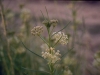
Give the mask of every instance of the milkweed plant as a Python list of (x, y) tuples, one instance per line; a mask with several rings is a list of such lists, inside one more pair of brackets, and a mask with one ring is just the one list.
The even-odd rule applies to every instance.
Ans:
[[(58, 44), (65, 45), (69, 44), (68, 43), (68, 35), (67, 35), (63, 32), (61, 31), (63, 30), (69, 25), (67, 25), (63, 28), (56, 32), (53, 32), (54, 28), (57, 26), (58, 22), (58, 20), (52, 19), (54, 20), (46, 19), (42, 22), (44, 26), (38, 26), (33, 27), (32, 31), (31, 29), (31, 35), (32, 33), (33, 37), (38, 37), (43, 40), (44, 44), (40, 47), (42, 48), (41, 54), (40, 58), (41, 57), (48, 62), (47, 63), (47, 64), (49, 67), (50, 72), (49, 73), (48, 71), (49, 75), (56, 75), (57, 68), (57, 65), (55, 68), (55, 66), (57, 63), (58, 62), (62, 60), (62, 57), (65, 55), (61, 55), (60, 50), (57, 50), (56, 47)], [(47, 31), (48, 34), (47, 39), (44, 39), (42, 35), (42, 33), (44, 30), (44, 28), (42, 27), (46, 27)], [(71, 71), (68, 69), (67, 70), (62, 72), (65, 72), (61, 74), (57, 74), (58, 75), (72, 75)]]

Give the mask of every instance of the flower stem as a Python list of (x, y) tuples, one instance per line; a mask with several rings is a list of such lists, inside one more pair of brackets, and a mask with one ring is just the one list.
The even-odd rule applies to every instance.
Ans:
[(48, 39), (49, 47), (48, 45), (49, 49), (51, 47), (51, 43), (50, 32), (50, 28), (47, 28), (49, 38)]
[[(54, 67), (53, 63), (49, 63), (49, 67), (51, 74), (52, 75), (54, 75)], [(49, 37), (49, 49), (51, 46), (51, 37), (50, 32), (50, 28), (47, 28), (48, 33)], [(50, 53), (52, 54), (51, 50)]]

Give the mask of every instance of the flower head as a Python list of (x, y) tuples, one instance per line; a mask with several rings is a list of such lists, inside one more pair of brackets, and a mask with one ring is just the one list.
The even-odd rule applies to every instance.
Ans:
[(55, 51), (55, 49), (51, 47), (48, 49), (47, 48), (45, 52), (42, 52), (42, 56), (43, 58), (48, 60), (48, 63), (55, 63), (55, 62), (60, 60), (61, 53), (60, 55), (59, 51), (60, 52), (59, 50)]
[(58, 21), (59, 20), (44, 20), (43, 23), (47, 28), (50, 28), (51, 26), (55, 27), (57, 25)]
[(57, 25), (58, 21), (59, 20), (50, 20), (50, 24), (54, 27)]
[(44, 20), (42, 23), (48, 28), (52, 27), (51, 26), (51, 23), (50, 25), (49, 20)]
[(66, 35), (62, 32), (57, 32), (59, 33), (53, 32), (52, 36), (53, 34), (53, 38), (55, 41), (54, 40), (55, 44), (59, 39), (59, 43), (63, 44), (61, 45), (66, 45), (68, 42), (68, 36)]
[(35, 27), (31, 30), (31, 34), (35, 36), (38, 35), (42, 34), (40, 33), (43, 32), (43, 27), (41, 26), (37, 26)]

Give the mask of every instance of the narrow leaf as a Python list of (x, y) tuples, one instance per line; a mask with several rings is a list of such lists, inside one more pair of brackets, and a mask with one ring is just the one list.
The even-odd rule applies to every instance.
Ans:
[(66, 26), (61, 29), (54, 34), (52, 36), (56, 34), (64, 29), (68, 26), (70, 22), (68, 22)]
[(47, 10), (46, 5), (45, 7), (48, 18), (49, 19), (48, 11)]
[(63, 54), (61, 58), (62, 58), (71, 51), (73, 50), (73, 48), (69, 50), (64, 54)]
[(39, 57), (45, 59), (43, 57), (37, 54), (26, 47), (22, 41), (21, 42), (26, 49), (27, 50)]
[[(69, 50), (64, 54), (63, 54), (60, 61), (61, 61), (64, 56), (70, 52), (73, 48)], [(59, 61), (57, 61), (53, 64), (55, 64)]]
[(47, 40), (44, 40), (40, 35), (39, 37), (46, 43), (49, 47), (49, 44), (45, 41)]
[(43, 17), (45, 20), (45, 18), (42, 11), (40, 10)]

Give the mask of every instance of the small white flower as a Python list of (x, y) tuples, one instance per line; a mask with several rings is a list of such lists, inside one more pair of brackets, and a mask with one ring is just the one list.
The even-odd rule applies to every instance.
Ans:
[(66, 35), (62, 32), (57, 32), (59, 33), (53, 32), (53, 35), (52, 33), (53, 37), (54, 41), (55, 39), (55, 44), (59, 39), (59, 43), (63, 44), (61, 45), (66, 45), (68, 42), (68, 36)]
[(31, 30), (31, 34), (35, 35), (34, 36), (42, 34), (40, 33), (43, 32), (43, 27), (41, 26), (37, 26), (35, 27)]

